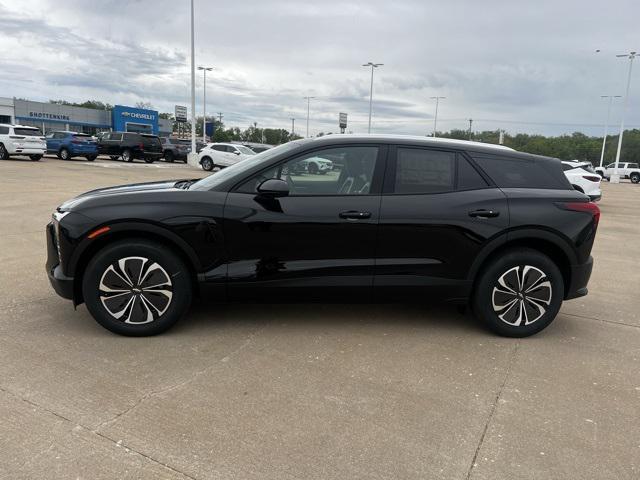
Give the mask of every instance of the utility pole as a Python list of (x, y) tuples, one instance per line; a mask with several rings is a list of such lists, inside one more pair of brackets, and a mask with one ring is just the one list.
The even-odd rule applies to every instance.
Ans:
[(621, 120), (620, 132), (615, 162), (614, 171), (610, 178), (610, 183), (619, 183), (620, 179), (618, 172), (618, 168), (620, 157), (623, 137), (625, 116), (627, 110), (631, 80), (633, 62), (637, 52), (633, 51), (627, 54), (615, 55), (618, 57), (624, 57), (629, 58), (629, 66), (627, 84), (624, 100), (623, 114)]
[(310, 100), (316, 98), (312, 96), (305, 96), (307, 97), (302, 97), (307, 100), (307, 110), (306, 129), (306, 138), (309, 138), (309, 127), (310, 107)]
[(291, 118), (292, 123), (291, 132), (291, 136), (295, 135), (295, 118)]
[(607, 139), (608, 135), (608, 129), (612, 104), (613, 98), (622, 98), (618, 95), (610, 96), (612, 95), (602, 95), (601, 98), (608, 98), (609, 100), (608, 104), (606, 122), (605, 124), (604, 135), (599, 166), (602, 167), (603, 166), (603, 162), (606, 144)]
[(429, 98), (431, 99), (435, 99), (436, 100), (436, 104), (434, 120), (434, 126), (433, 135), (434, 139), (436, 137), (437, 125), (438, 108), (440, 99), (446, 99), (446, 97), (442, 96), (433, 96)]
[(213, 69), (212, 67), (208, 67), (198, 66), (198, 70), (203, 70), (203, 136), (203, 143), (206, 143), (206, 71), (212, 71)]
[(361, 66), (367, 67), (371, 66), (371, 72), (370, 93), (369, 112), (368, 131), (369, 135), (371, 132), (372, 110), (372, 101), (373, 85), (373, 81), (374, 69), (380, 66), (382, 66), (385, 64), (379, 63), (378, 64), (371, 62), (366, 63)]
[(190, 12), (191, 16), (190, 20), (191, 28), (191, 53), (191, 128), (191, 151), (189, 155), (188, 163), (193, 166), (197, 166), (198, 162), (198, 157), (196, 151), (196, 127), (195, 104), (195, 64), (194, 31), (194, 0), (191, 0), (190, 5)]
[(473, 119), (468, 119), (469, 123), (469, 126), (468, 135), (470, 141), (472, 138), (472, 127)]

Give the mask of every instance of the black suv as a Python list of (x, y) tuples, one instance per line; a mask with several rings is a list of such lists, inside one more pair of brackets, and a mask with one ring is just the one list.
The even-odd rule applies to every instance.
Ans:
[(99, 154), (108, 155), (113, 159), (121, 157), (124, 162), (131, 162), (135, 159), (142, 159), (148, 163), (152, 163), (163, 156), (163, 148), (159, 137), (155, 135), (129, 132), (111, 132), (101, 136), (98, 142), (98, 150)]
[[(498, 334), (517, 337), (532, 335), (551, 323), (564, 300), (585, 295), (592, 267), (591, 251), (600, 215), (598, 207), (567, 182), (559, 160), (516, 152), (508, 148), (469, 142), (416, 137), (334, 135), (317, 139), (295, 141), (270, 149), (200, 180), (183, 180), (138, 184), (90, 191), (60, 205), (47, 228), (48, 259), (45, 269), (56, 292), (78, 304), (84, 302), (99, 324), (117, 333), (136, 336), (156, 334), (169, 328), (186, 312), (194, 296), (225, 301), (274, 301), (299, 300), (362, 302), (443, 300), (471, 304), (475, 315)], [(334, 167), (324, 175), (312, 175), (295, 165), (313, 159), (330, 159)]]

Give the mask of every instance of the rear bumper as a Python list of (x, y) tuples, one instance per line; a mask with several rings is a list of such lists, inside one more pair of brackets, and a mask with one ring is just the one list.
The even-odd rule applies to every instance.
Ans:
[(10, 155), (44, 155), (46, 152), (46, 150), (42, 148), (16, 148), (12, 150), (7, 149)]
[(583, 264), (571, 265), (570, 269), (571, 271), (571, 280), (569, 288), (565, 295), (565, 299), (567, 300), (587, 295), (588, 291), (587, 287), (593, 268), (593, 258), (590, 256), (588, 260)]
[(592, 195), (589, 195), (590, 200), (594, 202), (597, 201), (601, 200), (602, 195), (600, 194), (596, 194)]
[(46, 270), (49, 281), (55, 292), (60, 296), (67, 299), (74, 299), (74, 278), (68, 277), (64, 274), (60, 265), (54, 232), (54, 227), (51, 222), (46, 228), (47, 255)]

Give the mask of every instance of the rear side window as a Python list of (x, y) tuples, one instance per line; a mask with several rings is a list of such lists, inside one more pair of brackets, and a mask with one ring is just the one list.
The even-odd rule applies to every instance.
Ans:
[(486, 188), (488, 185), (486, 181), (470, 163), (462, 156), (458, 154), (457, 190), (472, 190)]
[(445, 152), (415, 148), (398, 147), (397, 152), (396, 171), (394, 189), (394, 193), (406, 194), (434, 193), (454, 190), (455, 166), (456, 153), (450, 152)]
[(527, 158), (517, 158), (501, 157), (490, 155), (477, 154), (472, 156), (477, 164), (491, 177), (498, 187), (505, 188), (560, 189), (566, 189), (568, 184), (566, 178), (562, 173), (562, 168), (554, 165), (551, 161), (539, 160)]
[(120, 133), (112, 133), (109, 138), (109, 140), (119, 141), (122, 140), (122, 134)]
[(226, 146), (222, 145), (214, 145), (213, 144), (212, 149), (216, 151), (226, 152), (227, 150)]
[(638, 164), (636, 163), (629, 163), (627, 166), (627, 168), (632, 168), (636, 169), (638, 168)]
[(0, 127), (0, 134), (8, 134), (9, 132), (9, 127)]
[(42, 135), (38, 129), (24, 128), (14, 128), (14, 132), (16, 135), (29, 136), (40, 136)]

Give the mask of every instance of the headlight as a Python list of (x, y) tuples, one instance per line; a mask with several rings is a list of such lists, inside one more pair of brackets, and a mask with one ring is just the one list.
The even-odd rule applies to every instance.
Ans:
[(58, 255), (58, 259), (61, 260), (60, 237), (60, 229), (59, 222), (66, 216), (72, 212), (68, 211), (60, 211), (56, 210), (52, 215), (53, 225), (53, 232), (54, 240), (56, 247)]

